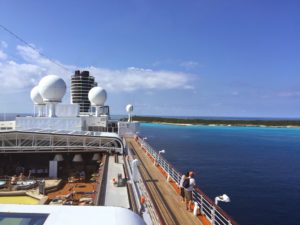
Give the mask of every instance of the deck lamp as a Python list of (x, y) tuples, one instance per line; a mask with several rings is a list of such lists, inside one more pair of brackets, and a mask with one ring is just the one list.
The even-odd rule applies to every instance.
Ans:
[(147, 141), (147, 137), (143, 137), (145, 138), (142, 138), (142, 141), (141, 146), (144, 147), (145, 141), (146, 139)]
[(164, 155), (165, 151), (164, 149), (159, 151), (156, 159), (154, 159), (154, 165), (158, 165), (158, 163), (157, 163), (159, 160), (160, 154), (163, 153)]
[(75, 154), (73, 160), (71, 161), (76, 162), (83, 162), (83, 158), (82, 158), (81, 154)]
[(164, 155), (165, 151), (164, 149), (162, 150), (161, 151), (160, 149), (159, 154), (163, 153)]
[(230, 199), (228, 195), (224, 194), (223, 195), (215, 197), (215, 203), (217, 206), (219, 201), (226, 202), (230, 202)]
[(92, 156), (92, 161), (98, 161), (100, 158), (100, 154), (98, 153), (94, 153), (93, 158)]
[(63, 161), (64, 159), (62, 154), (56, 154), (53, 160), (54, 161)]

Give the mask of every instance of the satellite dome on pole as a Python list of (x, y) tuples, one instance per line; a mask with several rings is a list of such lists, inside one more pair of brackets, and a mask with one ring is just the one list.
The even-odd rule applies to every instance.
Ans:
[(133, 105), (129, 104), (126, 106), (126, 111), (129, 113), (133, 111)]
[(101, 87), (94, 87), (89, 91), (88, 96), (88, 97), (90, 101), (92, 106), (94, 106), (96, 109), (96, 116), (99, 116), (100, 113), (99, 112), (100, 108), (103, 107), (107, 98), (107, 94), (106, 90)]
[(37, 86), (35, 86), (31, 91), (30, 95), (31, 99), (32, 100), (34, 104), (39, 105), (43, 105), (45, 104), (42, 97), (39, 92), (39, 87)]
[[(35, 107), (36, 106), (38, 110), (38, 117), (44, 116), (43, 115), (43, 109), (45, 104), (42, 97), (39, 92), (39, 88), (40, 87), (36, 86), (31, 90), (30, 96), (32, 101), (33, 101)], [(34, 114), (35, 116), (35, 113)]]
[(132, 121), (132, 117), (131, 114), (133, 111), (133, 105), (129, 104), (126, 106), (126, 110), (128, 114), (128, 122), (131, 122)]
[(39, 92), (42, 96), (43, 100), (47, 105), (49, 110), (48, 115), (50, 117), (55, 117), (55, 107), (57, 103), (61, 102), (64, 95), (65, 95), (66, 89), (66, 84), (64, 80), (56, 75), (47, 75), (41, 79), (38, 86)]
[(39, 91), (45, 103), (46, 102), (61, 102), (63, 97), (64, 97), (66, 90), (66, 84), (64, 80), (56, 75), (47, 75), (40, 80), (38, 87), (39, 87)]

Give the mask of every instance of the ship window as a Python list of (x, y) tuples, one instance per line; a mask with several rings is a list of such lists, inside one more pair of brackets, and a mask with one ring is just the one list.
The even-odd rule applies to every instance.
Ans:
[(47, 218), (49, 214), (28, 213), (27, 213), (0, 213), (0, 225), (8, 225), (6, 224), (13, 225), (43, 225)]

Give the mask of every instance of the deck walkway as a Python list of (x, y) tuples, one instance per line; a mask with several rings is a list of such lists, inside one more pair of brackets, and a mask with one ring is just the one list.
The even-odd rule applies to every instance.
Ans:
[(118, 174), (121, 174), (123, 179), (125, 177), (124, 173), (122, 156), (118, 156), (119, 158), (119, 163), (115, 163), (115, 157), (116, 156), (113, 155), (109, 156), (108, 169), (107, 176), (105, 200), (105, 206), (114, 206), (126, 208), (130, 208), (129, 199), (128, 195), (127, 188), (126, 186), (121, 187), (117, 187), (117, 186), (113, 184), (112, 180), (117, 178)]
[(149, 191), (154, 203), (160, 214), (160, 216), (166, 225), (196, 225), (202, 224), (201, 221), (190, 212), (186, 210), (184, 202), (182, 203), (178, 194), (169, 182), (167, 182), (165, 177), (156, 166), (154, 166), (153, 162), (145, 153), (138, 144), (133, 138), (127, 138), (127, 142), (129, 146), (134, 152), (141, 163), (139, 167), (141, 175)]

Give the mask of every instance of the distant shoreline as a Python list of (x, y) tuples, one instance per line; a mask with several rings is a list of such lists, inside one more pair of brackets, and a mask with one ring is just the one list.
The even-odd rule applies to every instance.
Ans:
[(234, 127), (250, 127), (273, 128), (300, 128), (300, 126), (275, 126), (257, 125), (250, 125), (252, 124), (245, 125), (241, 125), (223, 124), (186, 124), (176, 123), (158, 122), (148, 122), (140, 121), (140, 122), (156, 124), (167, 125), (185, 126), (208, 126), (215, 127), (219, 126)]
[(191, 126), (226, 126), (231, 127), (229, 126), (250, 127), (263, 127), (284, 128), (300, 128), (300, 120), (244, 120), (215, 120), (193, 119), (185, 119), (173, 118), (153, 117), (149, 117), (135, 116), (134, 115), (133, 120), (141, 122), (150, 123), (155, 123), (167, 125)]

